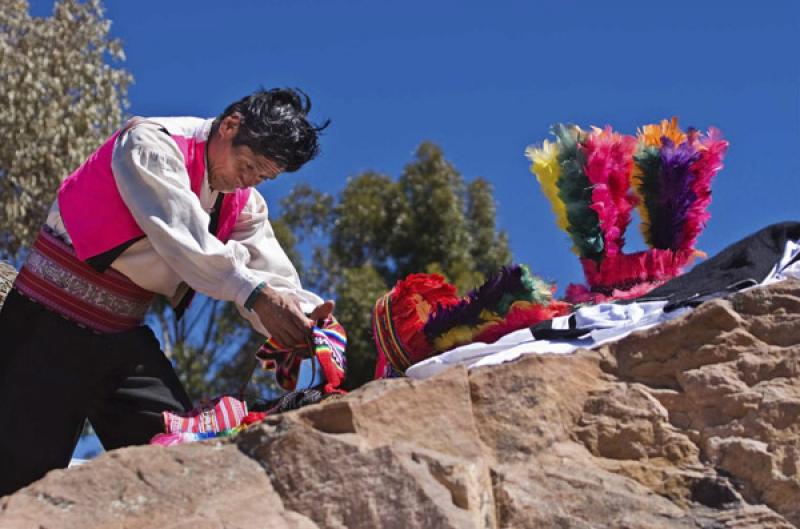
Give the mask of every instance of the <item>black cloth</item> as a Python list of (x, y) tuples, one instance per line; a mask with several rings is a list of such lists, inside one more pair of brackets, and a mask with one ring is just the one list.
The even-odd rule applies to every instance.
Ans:
[(192, 406), (168, 359), (164, 356), (152, 331), (144, 325), (125, 332), (103, 335), (92, 332), (39, 305), (12, 288), (0, 312), (0, 415), (4, 429), (0, 441), (0, 496), (8, 494), (38, 479), (50, 470), (67, 466), (81, 433), (85, 419), (89, 419), (105, 449), (148, 443), (152, 436), (164, 430), (162, 412), (166, 410), (177, 412), (188, 411)]
[(298, 409), (309, 405), (319, 403), (327, 397), (322, 390), (322, 386), (317, 387), (294, 391), (287, 393), (276, 399), (270, 401), (253, 404), (250, 409), (256, 412), (266, 412), (271, 415)]
[(136, 237), (109, 250), (96, 256), (90, 258), (86, 260), (86, 263), (92, 267), (96, 271), (101, 273), (108, 269), (113, 262), (126, 250), (135, 243), (145, 237), (143, 234), (142, 236)]
[(566, 340), (577, 339), (586, 334), (587, 330), (577, 328), (576, 319), (574, 313), (568, 317), (568, 322), (569, 328), (563, 329), (554, 329), (552, 326), (553, 320), (545, 320), (531, 327), (530, 330), (533, 335), (534, 339), (541, 340)]
[[(614, 302), (624, 304), (651, 301), (667, 301), (664, 311), (669, 312), (682, 307), (696, 306), (707, 300), (728, 295), (748, 287), (760, 284), (764, 281), (782, 257), (788, 241), (800, 241), (800, 222), (788, 221), (768, 226), (732, 244), (686, 273), (676, 277), (641, 297), (629, 300), (622, 300)], [(590, 330), (578, 328), (573, 314), (569, 319), (569, 329), (552, 329), (552, 320), (544, 321), (530, 328), (535, 339), (562, 340), (579, 338)]]
[(677, 277), (633, 301), (668, 300), (672, 308), (697, 300), (723, 296), (750, 286), (761, 284), (781, 258), (788, 242), (800, 240), (800, 222), (784, 222), (768, 226), (730, 245), (712, 257), (700, 263), (688, 272)]

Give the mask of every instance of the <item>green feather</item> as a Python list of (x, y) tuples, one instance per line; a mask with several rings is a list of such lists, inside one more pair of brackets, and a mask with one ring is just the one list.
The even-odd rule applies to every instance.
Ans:
[(652, 226), (657, 225), (662, 215), (662, 211), (658, 204), (661, 188), (660, 178), (662, 162), (659, 149), (654, 146), (646, 146), (638, 150), (634, 156), (634, 160), (642, 174), (640, 182), (636, 187), (638, 193), (642, 199), (643, 206), (647, 213), (648, 221), (643, 221), (641, 227), (644, 240), (648, 246), (652, 246)]
[(581, 257), (599, 260), (603, 257), (604, 243), (597, 213), (590, 208), (592, 201), (592, 186), (584, 172), (585, 156), (578, 147), (580, 141), (578, 128), (572, 125), (555, 124), (552, 129), (560, 144), (560, 151), (558, 156), (561, 172), (558, 182), (559, 196), (566, 206), (567, 218), (569, 222), (567, 230), (572, 240), (575, 252)]
[(547, 305), (552, 301), (552, 291), (551, 284), (538, 277), (533, 275), (527, 265), (520, 265), (522, 272), (520, 279), (520, 287), (517, 289), (505, 291), (495, 306), (486, 306), (487, 309), (504, 317), (510, 310), (512, 304), (518, 301), (524, 301)]

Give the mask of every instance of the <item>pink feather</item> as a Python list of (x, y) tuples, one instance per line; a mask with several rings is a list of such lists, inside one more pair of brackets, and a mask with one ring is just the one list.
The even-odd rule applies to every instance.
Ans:
[(543, 321), (567, 314), (571, 309), (571, 305), (565, 302), (556, 300), (552, 300), (548, 305), (532, 304), (512, 307), (503, 320), (490, 326), (475, 336), (473, 342), (492, 343), (511, 332), (531, 326)]
[(606, 255), (612, 256), (620, 253), (624, 244), (624, 233), (630, 221), (632, 209), (635, 207), (637, 199), (630, 191), (630, 178), (633, 168), (633, 154), (636, 147), (636, 139), (630, 136), (615, 134), (609, 126), (602, 130), (597, 129), (588, 135), (581, 147), (586, 159), (585, 174), (593, 185), (591, 207), (598, 215), (601, 230), (604, 238)]
[(690, 249), (694, 247), (697, 238), (704, 228), (710, 217), (708, 209), (711, 201), (711, 184), (714, 177), (723, 167), (722, 161), (727, 151), (729, 144), (726, 140), (722, 139), (721, 133), (718, 129), (711, 127), (705, 137), (699, 138), (695, 135), (690, 136), (690, 141), (696, 142), (701, 157), (692, 165), (691, 169), (695, 177), (692, 182), (691, 188), (696, 198), (688, 210), (683, 232), (679, 239), (678, 247), (682, 249)]

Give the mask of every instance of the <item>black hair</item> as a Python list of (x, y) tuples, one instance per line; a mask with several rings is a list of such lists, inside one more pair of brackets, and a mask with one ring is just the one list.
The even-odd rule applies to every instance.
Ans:
[(311, 108), (311, 101), (308, 95), (299, 89), (285, 88), (277, 88), (268, 90), (262, 89), (228, 106), (222, 114), (213, 122), (212, 133), (218, 129), (220, 123), (225, 117), (239, 113), (241, 120), (237, 134), (233, 140), (233, 145), (246, 145), (256, 153), (276, 162), (287, 172), (293, 172), (318, 155), (319, 151), (318, 135), (329, 125), (330, 120), (326, 120), (323, 124), (317, 125), (308, 121), (307, 115)]

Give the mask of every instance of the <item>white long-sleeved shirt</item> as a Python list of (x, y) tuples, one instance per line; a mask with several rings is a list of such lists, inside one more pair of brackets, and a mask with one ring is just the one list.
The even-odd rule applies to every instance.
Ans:
[[(269, 221), (266, 202), (258, 191), (253, 189), (234, 227), (228, 242), (224, 244), (208, 232), (209, 217), (219, 192), (210, 188), (206, 171), (199, 198), (191, 189), (182, 154), (173, 140), (154, 123), (145, 122), (134, 126), (120, 135), (113, 152), (112, 169), (120, 195), (145, 235), (122, 253), (110, 266), (142, 288), (161, 294), (177, 302), (188, 286), (212, 298), (235, 302), (240, 314), (249, 321), (254, 329), (265, 336), (269, 335), (254, 312), (243, 309), (244, 302), (262, 280), (272, 288), (296, 299), (304, 312), (309, 312), (322, 301), (318, 296), (302, 288), (297, 272), (276, 239)], [(56, 199), (48, 215), (47, 225), (69, 242), (69, 236), (64, 226)], [(197, 124), (210, 130), (210, 119)], [(169, 123), (170, 118), (155, 118), (158, 123)]]

